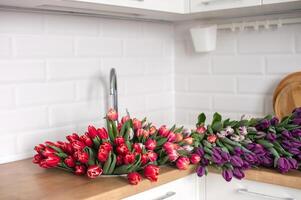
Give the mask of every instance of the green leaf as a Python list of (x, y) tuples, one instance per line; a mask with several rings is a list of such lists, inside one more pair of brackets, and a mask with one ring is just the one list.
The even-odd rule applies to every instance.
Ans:
[(274, 145), (268, 141), (266, 140), (260, 139), (262, 140), (257, 140), (257, 143), (262, 145), (266, 148), (270, 148), (274, 147)]
[(115, 167), (114, 174), (118, 175), (122, 174), (126, 174), (128, 170), (131, 166), (132, 165), (122, 165), (120, 166), (116, 168)]
[(88, 164), (89, 166), (94, 165), (95, 165), (95, 157), (96, 157), (94, 152), (91, 148), (86, 146), (84, 149), (84, 151), (88, 153), (89, 155), (89, 159)]
[(205, 123), (206, 119), (206, 115), (204, 113), (200, 113), (202, 114), (199, 114), (198, 119), (197, 126), (203, 125)]
[(119, 135), (118, 133), (118, 129), (117, 129), (115, 121), (111, 121), (113, 133), (114, 139)]
[(59, 153), (64, 153), (61, 149), (55, 146), (51, 145), (46, 145), (49, 147), (53, 149)]
[(117, 159), (115, 154), (113, 152), (112, 155), (112, 161), (108, 171), (108, 174), (112, 174), (115, 168)]
[(157, 147), (162, 146), (167, 140), (168, 139), (163, 137), (158, 140), (157, 141)]
[(214, 124), (216, 122), (221, 122), (222, 120), (222, 116), (218, 113), (216, 112), (215, 114), (214, 112), (212, 124)]
[(223, 127), (221, 122), (219, 121), (216, 122), (212, 124), (212, 128), (213, 132), (217, 132), (221, 131)]
[(103, 167), (103, 174), (108, 174), (109, 170), (112, 160), (111, 154), (112, 154), (110, 151), (108, 158)]
[(114, 141), (115, 138), (114, 137), (113, 132), (110, 121), (107, 119), (106, 119), (108, 134), (111, 141)]

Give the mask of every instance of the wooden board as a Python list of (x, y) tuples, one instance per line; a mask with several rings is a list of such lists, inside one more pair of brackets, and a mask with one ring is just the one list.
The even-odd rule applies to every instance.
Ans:
[(274, 110), (276, 115), (277, 116), (281, 119), (286, 116), (290, 114), (295, 108), (300, 107), (301, 107), (301, 81), (297, 82), (293, 82), (289, 84), (288, 84), (281, 90), (277, 96), (274, 106)]

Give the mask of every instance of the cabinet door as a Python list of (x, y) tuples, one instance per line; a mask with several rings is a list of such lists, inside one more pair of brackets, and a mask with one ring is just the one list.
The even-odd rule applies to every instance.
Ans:
[(115, 6), (119, 6), (133, 8), (139, 8), (149, 10), (154, 10), (168, 12), (179, 13), (183, 13), (188, 10), (189, 2), (189, 0), (76, 0), (74, 1), (84, 2), (97, 3), (102, 4)]
[(269, 199), (280, 200), (301, 200), (301, 190), (294, 189), (268, 184), (257, 182), (245, 180), (240, 181), (235, 179), (228, 183), (220, 175), (216, 174), (210, 174), (206, 179), (206, 200), (214, 200), (218, 199), (233, 200), (265, 200)]
[(198, 177), (194, 174), (188, 176), (169, 183), (159, 186), (149, 190), (124, 199), (125, 200), (143, 200), (175, 200), (199, 200), (198, 196), (197, 179)]
[(252, 6), (261, 5), (261, 0), (190, 0), (190, 6), (191, 12), (195, 12), (210, 11), (225, 9), (235, 8)]
[(268, 4), (279, 3), (292, 2), (297, 1), (301, 1), (299, 0), (263, 0), (263, 4)]

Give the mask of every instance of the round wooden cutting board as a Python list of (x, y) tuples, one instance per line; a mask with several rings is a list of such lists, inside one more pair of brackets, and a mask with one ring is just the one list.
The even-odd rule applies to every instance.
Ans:
[(286, 116), (290, 114), (295, 108), (300, 107), (301, 107), (301, 79), (299, 79), (299, 82), (293, 82), (289, 84), (288, 84), (281, 90), (279, 92), (274, 103), (274, 109), (276, 116), (277, 116), (281, 119)]
[(283, 79), (281, 81), (276, 88), (273, 95), (273, 102), (274, 112), (275, 110), (275, 105), (276, 99), (280, 91), (289, 84), (294, 82), (298, 82), (301, 81), (301, 71), (299, 72), (295, 72), (288, 75)]

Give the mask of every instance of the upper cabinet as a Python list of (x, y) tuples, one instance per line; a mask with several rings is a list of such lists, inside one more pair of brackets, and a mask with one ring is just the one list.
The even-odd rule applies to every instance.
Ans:
[(267, 4), (278, 3), (283, 3), (290, 2), (301, 1), (299, 0), (263, 0), (263, 4)]
[(257, 6), (261, 5), (261, 0), (190, 0), (190, 8), (192, 13), (206, 11), (210, 11), (226, 9), (236, 8), (253, 6)]
[(132, 8), (138, 8), (142, 9), (159, 11), (175, 13), (183, 13), (188, 11), (189, 9), (189, 1), (187, 0), (137, 0), (76, 0), (74, 1), (80, 2), (95, 3), (107, 5), (118, 6)]

